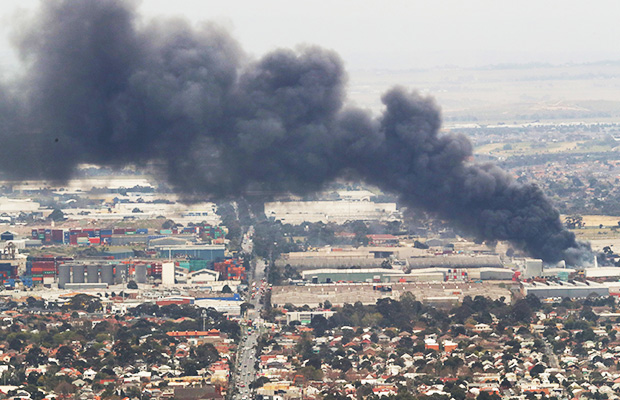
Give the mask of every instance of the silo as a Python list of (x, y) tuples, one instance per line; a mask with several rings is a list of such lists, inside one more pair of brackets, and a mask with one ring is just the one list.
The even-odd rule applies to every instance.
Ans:
[(162, 284), (165, 286), (170, 285), (174, 285), (175, 283), (175, 264), (172, 262), (165, 262), (167, 263), (162, 263)]
[(72, 282), (75, 283), (84, 283), (84, 265), (80, 264), (76, 265), (73, 265), (73, 277)]
[(115, 276), (115, 284), (119, 284), (123, 283), (127, 281), (127, 266), (124, 264), (118, 264), (114, 267), (116, 267)]
[(64, 289), (66, 283), (70, 283), (71, 275), (71, 266), (68, 264), (60, 264), (58, 267), (59, 271), (58, 282), (58, 287), (62, 289)]
[(147, 266), (144, 264), (137, 264), (135, 268), (135, 279), (137, 283), (141, 283), (143, 284), (147, 282)]
[(90, 283), (97, 283), (99, 282), (98, 275), (99, 266), (97, 265), (92, 265), (92, 264), (87, 266), (87, 282)]
[(104, 265), (102, 266), (101, 277), (102, 283), (106, 283), (109, 285), (113, 285), (114, 283), (114, 265)]

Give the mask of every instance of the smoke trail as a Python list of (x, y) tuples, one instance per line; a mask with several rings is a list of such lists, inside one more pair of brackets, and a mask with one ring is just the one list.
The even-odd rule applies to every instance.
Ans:
[(44, 1), (35, 19), (16, 33), (16, 45), (23, 62), (23, 78), (0, 85), (0, 170), (15, 178), (69, 179), (78, 163), (93, 163), (110, 166), (157, 164), (162, 178), (185, 196), (233, 197), (255, 189), (304, 193), (318, 190), (326, 183), (346, 173), (353, 173), (387, 191), (399, 194), (403, 202), (430, 210), (482, 239), (509, 240), (532, 255), (550, 261), (564, 259), (573, 264), (587, 249), (562, 227), (558, 213), (536, 186), (518, 184), (496, 166), (468, 163), (473, 147), (463, 135), (439, 135), (441, 122), (438, 108), (431, 100), (397, 87), (384, 95), (385, 112), (376, 119), (364, 110), (344, 108), (346, 74), (336, 53), (311, 46), (298, 51), (278, 50), (251, 63), (228, 33), (209, 25), (196, 29), (183, 20), (161, 20), (139, 25), (133, 5), (122, 0)]

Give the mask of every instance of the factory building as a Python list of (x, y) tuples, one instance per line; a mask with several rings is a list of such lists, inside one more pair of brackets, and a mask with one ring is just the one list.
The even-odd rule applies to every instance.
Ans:
[(298, 321), (305, 325), (310, 324), (312, 319), (317, 316), (321, 316), (327, 319), (331, 318), (335, 313), (334, 311), (330, 311), (324, 310), (326, 311), (302, 311), (298, 312), (294, 311), (290, 311), (286, 313), (286, 317), (287, 325), (294, 321)]
[(532, 294), (539, 298), (585, 298), (589, 296), (609, 296), (610, 293), (609, 286), (590, 281), (582, 282), (574, 281), (576, 282), (557, 282), (559, 283), (549, 282), (542, 283), (538, 282), (523, 283), (523, 293), (525, 296)]
[(584, 273), (586, 278), (620, 278), (620, 267), (599, 267), (595, 268), (585, 268)]
[(442, 268), (423, 268), (425, 269), (414, 270), (406, 274), (401, 272), (387, 271), (388, 273), (384, 274), (384, 282), (394, 283), (396, 282), (400, 283), (411, 282), (442, 282), (446, 280), (447, 272), (449, 270)]
[(369, 201), (359, 201), (341, 200), (339, 201), (303, 201), (269, 202), (264, 204), (265, 216), (286, 223), (297, 225), (307, 222), (321, 222), (326, 223), (330, 222), (343, 223), (347, 221), (360, 220), (379, 220), (390, 221), (402, 219), (400, 213), (397, 209), (396, 203), (377, 203)]
[(204, 269), (202, 270), (196, 271), (189, 274), (188, 279), (188, 283), (193, 284), (205, 284), (215, 282), (219, 280), (220, 273), (212, 270)]
[(525, 269), (523, 277), (527, 279), (530, 278), (539, 277), (543, 275), (543, 261), (539, 259), (528, 259), (525, 263)]
[(475, 280), (512, 280), (516, 272), (506, 268), (481, 268), (472, 270), (470, 274), (470, 279)]
[(304, 280), (317, 284), (318, 283), (352, 282), (387, 282), (387, 275), (394, 274), (394, 271), (389, 269), (361, 269), (319, 269), (302, 271), (301, 273)]
[(442, 256), (418, 257), (411, 257), (407, 259), (407, 261), (411, 270), (426, 268), (440, 268), (455, 269), (453, 268), (462, 269), (489, 268), (505, 268), (499, 256), (493, 256), (489, 255), (479, 256), (453, 255), (440, 255)]
[(175, 259), (176, 258), (188, 258), (213, 261), (224, 259), (225, 255), (225, 245), (175, 245), (169, 246), (163, 245), (165, 246), (154, 246), (154, 248), (159, 254), (161, 258)]
[(352, 268), (356, 267), (361, 268), (379, 268), (385, 259), (373, 258), (363, 256), (353, 256), (349, 257), (315, 257), (282, 259), (275, 262), (278, 267), (283, 267), (287, 264), (294, 268), (299, 269), (315, 268), (322, 269)]
[(302, 276), (305, 281), (313, 283), (360, 282), (373, 282), (394, 283), (417, 282), (464, 282), (472, 280), (512, 280), (516, 272), (506, 268), (481, 268), (467, 269), (463, 268), (429, 267), (430, 268), (413, 269), (407, 273), (392, 269), (377, 268), (371, 269), (316, 269), (301, 271)]
[(58, 266), (57, 282), (60, 289), (97, 288), (106, 288), (115, 284), (126, 284), (129, 280), (133, 279), (138, 283), (147, 283), (148, 267), (146, 264), (137, 264), (131, 269), (125, 264), (115, 264), (93, 263), (89, 264), (73, 263), (65, 263)]

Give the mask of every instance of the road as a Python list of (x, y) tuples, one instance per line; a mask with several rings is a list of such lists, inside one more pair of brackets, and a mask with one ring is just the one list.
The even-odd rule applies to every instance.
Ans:
[[(236, 388), (237, 392), (232, 397), (233, 400), (246, 400), (254, 398), (254, 392), (250, 389), (250, 385), (256, 378), (257, 371), (255, 367), (256, 361), (256, 352), (257, 345), (263, 326), (263, 322), (260, 316), (262, 308), (262, 304), (260, 304), (260, 297), (267, 291), (267, 284), (262, 281), (265, 275), (266, 262), (260, 260), (256, 260), (252, 278), (249, 283), (249, 289), (245, 301), (255, 306), (247, 310), (245, 317), (245, 322), (242, 326), (242, 335), (237, 354), (237, 359), (234, 372), (231, 378), (230, 388)], [(242, 244), (243, 251), (247, 254), (251, 254), (253, 245), (252, 239), (253, 231), (253, 227), (250, 227), (244, 236)]]
[(254, 233), (254, 229), (253, 226), (250, 226), (247, 231), (243, 236), (241, 246), (243, 252), (247, 254), (252, 254), (253, 248), (253, 243), (252, 238)]
[(246, 327), (246, 330), (243, 335), (237, 356), (236, 373), (234, 377), (234, 384), (237, 388), (237, 392), (233, 398), (236, 400), (243, 400), (253, 398), (252, 392), (249, 385), (255, 380), (256, 375), (255, 364), (256, 360), (255, 355), (258, 337), (258, 332), (254, 329), (249, 333)]

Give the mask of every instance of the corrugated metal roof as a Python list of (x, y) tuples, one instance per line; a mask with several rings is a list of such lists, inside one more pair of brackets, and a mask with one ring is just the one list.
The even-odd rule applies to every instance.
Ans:
[(413, 269), (428, 268), (432, 267), (449, 268), (486, 268), (490, 267), (495, 268), (503, 268), (504, 266), (499, 256), (473, 256), (451, 255), (445, 255), (447, 256), (423, 257), (414, 257), (408, 258), (409, 265)]

